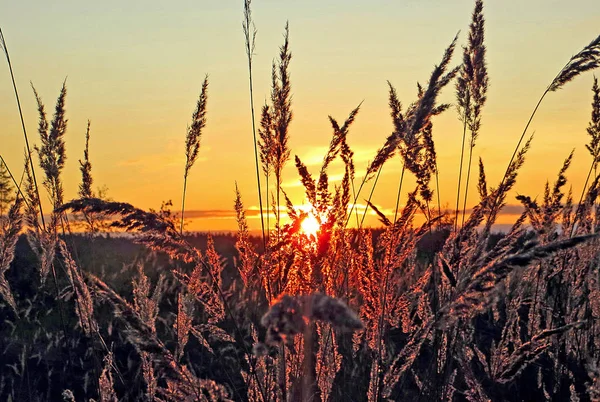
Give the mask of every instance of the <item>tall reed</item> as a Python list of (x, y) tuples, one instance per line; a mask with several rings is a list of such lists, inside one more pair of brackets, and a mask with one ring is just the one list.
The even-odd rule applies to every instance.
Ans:
[(457, 227), (458, 219), (463, 156), (465, 138), (467, 127), (470, 132), (469, 152), (463, 204), (462, 221), (461, 225), (464, 224), (470, 177), (473, 150), (481, 125), (481, 117), (482, 109), (487, 99), (488, 77), (485, 57), (486, 49), (484, 42), (484, 31), (483, 2), (478, 0), (475, 4), (468, 36), (468, 44), (463, 50), (463, 61), (456, 83), (457, 106), (459, 117), (463, 122), (463, 134), (461, 154), (459, 166), (459, 176), (457, 190), (457, 202), (455, 216), (455, 231)]
[(203, 82), (201, 92), (195, 109), (192, 115), (192, 122), (187, 131), (185, 146), (186, 164), (185, 162), (182, 201), (180, 231), (183, 235), (185, 203), (187, 184), (187, 179), (192, 166), (193, 166), (198, 157), (202, 132), (206, 125), (207, 118), (208, 82), (208, 76), (206, 76)]
[(253, 58), (255, 50), (255, 41), (257, 31), (252, 20), (251, 7), (251, 0), (244, 0), (244, 18), (242, 22), (242, 27), (245, 39), (245, 45), (248, 64), (249, 85), (252, 128), (256, 175), (260, 214), (263, 243), (266, 249), (266, 235), (265, 231), (263, 211), (262, 192), (259, 169), (259, 163), (258, 146), (256, 133), (255, 112), (254, 106), (252, 66)]

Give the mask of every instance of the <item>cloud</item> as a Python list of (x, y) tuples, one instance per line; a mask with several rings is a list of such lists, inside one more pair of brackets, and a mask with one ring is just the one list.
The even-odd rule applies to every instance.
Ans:
[[(236, 217), (235, 210), (223, 209), (207, 209), (203, 210), (185, 210), (185, 218), (196, 219), (227, 219)], [(508, 204), (500, 211), (499, 215), (520, 215), (524, 210), (522, 206), (517, 204)], [(260, 211), (255, 207), (244, 210), (245, 211), (247, 218), (256, 218), (260, 216)], [(395, 212), (393, 208), (386, 208), (376, 204), (376, 207), (387, 216), (392, 217)], [(357, 203), (355, 206), (354, 210), (364, 214), (365, 209), (367, 208), (365, 204)], [(282, 212), (282, 217), (287, 216), (285, 206), (279, 207)], [(305, 209), (309, 207), (308, 205), (297, 206), (298, 209)], [(370, 215), (376, 215), (374, 211), (369, 208), (368, 213)], [(473, 209), (467, 209), (467, 213), (471, 213)], [(349, 210), (353, 207), (351, 203), (348, 208)], [(416, 213), (421, 213), (420, 211)]]
[[(237, 213), (233, 209), (229, 210), (221, 209), (209, 209), (205, 210), (185, 210), (185, 219), (212, 219), (235, 218)], [(251, 217), (260, 215), (260, 212), (256, 210), (246, 210), (245, 212), (247, 217)]]

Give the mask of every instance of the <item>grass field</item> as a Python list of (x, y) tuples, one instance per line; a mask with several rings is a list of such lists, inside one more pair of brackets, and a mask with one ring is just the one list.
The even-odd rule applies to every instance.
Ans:
[[(461, 50), (458, 37), (451, 38), (425, 84), (418, 84), (412, 102), (403, 104), (394, 86), (389, 82), (389, 109), (394, 129), (359, 178), (347, 137), (362, 105), (358, 105), (343, 122), (330, 117), (332, 139), (316, 176), (289, 147), (290, 125), (293, 120), (292, 54), (288, 24), (272, 70), (270, 97), (263, 106), (254, 108), (253, 67), (256, 35), (249, 0), (245, 0), (242, 25), (247, 55), (255, 165), (249, 167), (256, 179), (261, 228), (258, 235), (251, 235), (244, 206), (249, 197), (237, 190), (231, 203), (239, 226), (236, 234), (196, 234), (184, 231), (187, 179), (198, 158), (203, 131), (210, 120), (209, 76), (204, 80), (185, 138), (180, 211), (166, 200), (159, 210), (143, 210), (95, 191), (88, 139), (95, 134), (88, 124), (85, 149), (80, 152), (81, 181), (77, 200), (65, 200), (62, 174), (67, 156), (65, 149), (67, 87), (64, 83), (51, 117), (34, 87), (39, 116), (38, 139), (29, 138), (23, 123), (25, 147), (23, 170), (0, 161), (0, 401), (105, 401), (128, 400), (159, 401), (600, 401), (600, 249), (599, 228), (600, 92), (597, 79), (588, 72), (600, 67), (600, 36), (575, 53), (548, 84), (531, 113), (500, 182), (488, 184), (483, 161), (474, 156), (488, 94), (484, 6), (477, 0)], [(554, 182), (540, 183), (541, 199), (517, 195), (523, 211), (506, 233), (494, 232), (496, 222), (512, 191), (531, 145), (530, 125), (541, 103), (574, 80), (591, 80), (590, 121), (580, 123), (589, 133), (586, 157), (589, 168), (582, 193), (572, 194), (567, 177), (574, 153), (567, 154)], [(462, 125), (462, 152), (455, 168), (459, 176), (454, 206), (444, 208), (440, 200), (438, 166), (433, 121), (439, 114), (456, 114)], [(384, 165), (394, 157), (403, 161), (393, 214), (381, 212), (371, 199)], [(284, 187), (284, 166), (295, 164), (310, 208), (295, 206)], [(380, 228), (364, 228), (365, 211), (355, 208), (363, 199), (380, 221)], [(327, 171), (335, 162), (344, 168), (341, 182), (331, 181)], [(441, 92), (455, 92), (454, 104), (440, 103)], [(0, 42), (14, 80), (7, 44), (0, 34)], [(467, 205), (468, 193), (480, 195), (476, 205)]]

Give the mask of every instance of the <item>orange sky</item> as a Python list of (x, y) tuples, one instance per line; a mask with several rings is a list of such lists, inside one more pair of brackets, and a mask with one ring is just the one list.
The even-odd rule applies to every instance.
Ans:
[[(6, 2), (1, 6), (0, 23), (10, 50), (30, 137), (37, 142), (35, 101), (28, 83), (32, 80), (50, 110), (66, 75), (68, 130), (66, 136), (68, 159), (64, 174), (67, 199), (76, 195), (87, 118), (91, 120), (91, 155), (95, 185), (107, 187), (109, 197), (145, 208), (158, 208), (163, 200), (173, 199), (175, 210), (180, 206), (186, 128), (205, 74), (210, 76), (208, 123), (203, 135), (200, 156), (189, 177), (186, 207), (194, 218), (187, 227), (192, 230), (234, 230), (233, 210), (234, 184), (237, 180), (247, 208), (257, 206), (246, 62), (241, 27), (243, 1), (124, 1), (84, 2), (64, 0), (42, 4), (32, 1)], [(392, 128), (388, 110), (386, 80), (393, 82), (404, 105), (414, 100), (416, 81), (425, 83), (432, 68), (457, 31), (462, 30), (459, 44), (464, 44), (473, 1), (409, 0), (404, 1), (280, 0), (254, 0), (253, 11), (258, 31), (255, 61), (255, 103), (260, 106), (268, 96), (271, 60), (276, 56), (286, 19), (290, 21), (291, 63), (294, 119), (290, 129), (291, 149), (316, 173), (331, 135), (327, 114), (341, 120), (364, 99), (363, 107), (348, 137), (356, 156), (357, 180)], [(490, 0), (485, 3), (490, 88), (483, 116), (483, 126), (474, 156), (484, 158), (490, 185), (498, 183), (529, 114), (546, 86), (569, 58), (600, 33), (600, 3), (595, 0), (576, 1), (538, 0), (532, 1)], [(577, 149), (569, 175), (575, 194), (579, 194), (591, 159), (584, 148), (590, 112), (592, 74), (586, 74), (546, 99), (530, 129), (537, 134), (515, 190), (534, 197), (542, 194), (545, 180), (553, 180), (564, 159), (573, 148)], [(434, 121), (434, 135), (438, 152), (442, 204), (454, 205), (462, 128), (453, 108)], [(11, 168), (20, 172), (24, 144), (6, 62), (0, 69), (0, 152)], [(395, 160), (385, 166), (373, 199), (383, 210), (390, 211), (394, 204), (400, 164)], [(296, 204), (305, 201), (292, 160), (284, 172), (284, 187)], [(455, 90), (449, 86), (440, 100), (452, 103)], [(258, 219), (251, 218), (251, 228), (259, 228)], [(330, 173), (333, 178), (341, 171), (334, 166)], [(478, 199), (472, 192), (469, 205)], [(453, 61), (460, 61), (460, 48)], [(371, 216), (368, 225), (377, 223)]]

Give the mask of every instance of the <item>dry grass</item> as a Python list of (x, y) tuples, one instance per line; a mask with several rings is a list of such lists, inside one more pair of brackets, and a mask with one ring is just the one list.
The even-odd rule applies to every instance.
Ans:
[[(553, 185), (546, 184), (543, 201), (519, 194), (524, 211), (507, 234), (496, 235), (491, 232), (526, 160), (532, 137), (521, 146), (529, 125), (545, 96), (599, 65), (600, 37), (570, 59), (545, 90), (522, 134), (502, 180), (494, 188), (488, 185), (483, 161), (479, 159), (478, 204), (459, 218), (460, 198), (467, 199), (475, 140), (482, 132), (481, 111), (486, 101), (488, 81), (485, 56), (483, 2), (477, 0), (461, 64), (452, 68), (452, 57), (459, 38), (453, 38), (425, 86), (418, 85), (416, 99), (404, 108), (394, 87), (389, 83), (389, 103), (394, 130), (366, 168), (366, 176), (357, 182), (348, 134), (360, 111), (359, 104), (341, 125), (331, 115), (332, 139), (316, 178), (297, 155), (295, 165), (320, 228), (315, 235), (300, 230), (309, 212), (296, 209), (281, 184), (283, 168), (292, 155), (288, 145), (292, 119), (289, 25), (272, 72), (271, 101), (262, 108), (259, 130), (254, 127), (252, 60), (256, 36), (248, 0), (244, 2), (243, 29), (248, 60), (258, 189), (264, 235), (261, 243), (250, 237), (242, 195), (236, 188), (235, 208), (238, 227), (233, 256), (219, 253), (220, 242), (209, 236), (200, 248), (183, 231), (186, 178), (197, 157), (207, 113), (207, 79), (204, 83), (185, 141), (185, 166), (181, 217), (170, 212), (168, 202), (158, 211), (145, 211), (123, 202), (107, 201), (94, 192), (89, 149), (90, 125), (87, 129), (78, 200), (64, 201), (61, 173), (65, 163), (66, 84), (62, 88), (50, 123), (40, 96), (34, 91), (39, 113), (39, 148), (26, 151), (22, 184), (0, 169), (0, 224), (0, 306), (4, 319), (0, 334), (4, 365), (0, 369), (0, 400), (24, 400), (271, 401), (322, 401), (441, 400), (445, 401), (598, 400), (600, 356), (600, 300), (598, 224), (600, 109), (598, 82), (594, 79), (588, 150), (593, 160), (579, 202), (566, 190), (573, 152), (567, 157)], [(460, 174), (465, 170), (464, 192), (459, 178), (456, 210), (443, 215), (439, 201), (437, 153), (433, 135), (435, 117), (451, 107), (437, 102), (443, 89), (455, 82), (459, 118), (463, 123), (463, 145), (470, 133), (468, 160), (458, 163)], [(367, 200), (384, 225), (380, 230), (346, 228), (365, 183), (372, 182), (371, 196), (384, 165), (396, 154), (403, 162), (395, 214), (389, 217)], [(102, 241), (135, 251), (129, 260), (118, 250), (118, 270), (107, 271), (109, 256), (98, 251)], [(45, 222), (32, 161), (36, 157), (53, 210)], [(328, 168), (339, 158), (345, 172), (340, 186), (330, 186)], [(72, 216), (80, 216), (90, 236), (76, 236), (71, 233)], [(109, 240), (97, 234), (112, 229), (131, 233), (126, 239)], [(275, 222), (263, 221), (262, 196), (275, 214)], [(407, 191), (402, 187), (404, 174), (416, 177), (416, 187)], [(286, 205), (290, 223), (280, 220), (281, 204)], [(427, 218), (421, 226), (414, 224), (418, 213)], [(399, 197), (406, 192), (406, 202), (400, 207)], [(0, 42), (10, 64), (4, 38)], [(438, 212), (431, 207), (437, 194)], [(21, 232), (28, 241), (18, 243)]]

